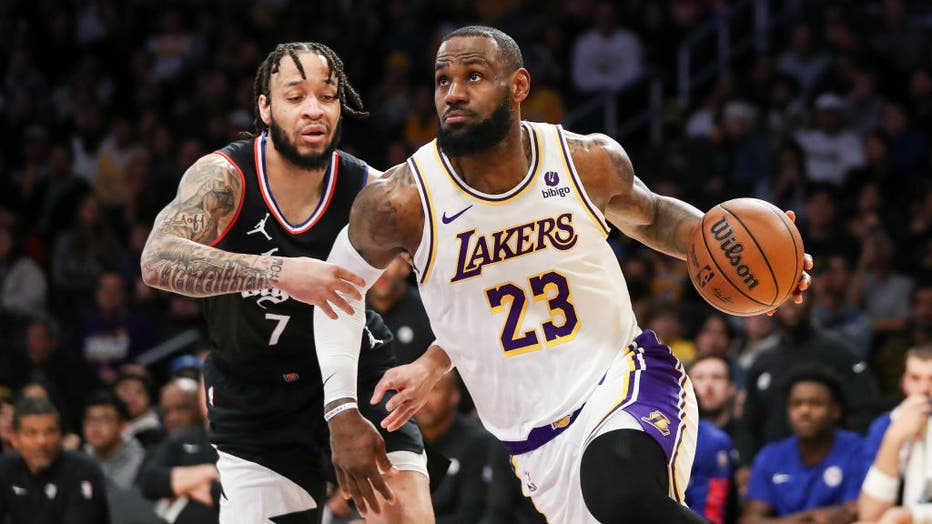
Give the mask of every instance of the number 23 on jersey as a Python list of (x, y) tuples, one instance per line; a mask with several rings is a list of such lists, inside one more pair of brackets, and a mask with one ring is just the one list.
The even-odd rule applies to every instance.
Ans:
[(506, 356), (513, 356), (542, 349), (537, 327), (523, 331), (523, 320), (528, 307), (527, 290), (535, 302), (545, 301), (551, 315), (551, 319), (541, 323), (540, 327), (547, 347), (552, 347), (573, 339), (578, 329), (579, 324), (567, 279), (559, 273), (552, 271), (529, 277), (527, 287), (509, 282), (484, 290), (492, 313), (496, 314), (507, 311), (500, 337), (501, 346)]

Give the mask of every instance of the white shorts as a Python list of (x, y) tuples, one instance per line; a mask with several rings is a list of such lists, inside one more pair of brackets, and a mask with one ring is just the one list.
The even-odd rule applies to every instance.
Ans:
[[(221, 524), (261, 523), (272, 522), (273, 518), (285, 515), (308, 513), (308, 519), (324, 501), (317, 501), (305, 489), (286, 477), (262, 465), (243, 459), (222, 451), (218, 451), (219, 459), (217, 463), (223, 492), (220, 502), (219, 520)], [(407, 451), (394, 451), (387, 454), (393, 465), (403, 471), (418, 471), (427, 476), (426, 461), (426, 454)]]
[[(551, 524), (568, 524), (599, 523), (588, 511), (583, 498), (580, 480), (581, 457), (590, 441), (607, 432), (620, 429), (634, 429), (646, 432), (660, 444), (668, 460), (669, 496), (679, 502), (683, 502), (695, 453), (698, 418), (698, 410), (692, 386), (682, 366), (667, 346), (661, 345), (652, 331), (646, 330), (627, 348), (616, 357), (606, 374), (576, 417), (563, 432), (542, 446), (528, 452), (512, 456), (512, 464), (522, 484), (522, 490)], [(557, 428), (565, 420), (552, 424)]]

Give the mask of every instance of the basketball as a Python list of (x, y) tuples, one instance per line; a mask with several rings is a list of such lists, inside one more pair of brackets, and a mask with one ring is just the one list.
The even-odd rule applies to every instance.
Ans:
[(727, 314), (738, 316), (752, 316), (767, 312), (783, 303), (796, 288), (803, 270), (804, 248), (799, 231), (787, 215), (777, 207), (765, 201), (752, 198), (737, 198), (717, 205), (706, 213), (691, 235), (688, 250), (687, 263), (691, 281), (702, 297), (715, 308)]

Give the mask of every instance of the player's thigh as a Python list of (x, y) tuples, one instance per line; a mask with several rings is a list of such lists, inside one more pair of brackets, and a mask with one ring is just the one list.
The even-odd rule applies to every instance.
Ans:
[(300, 486), (291, 480), (262, 465), (219, 451), (218, 469), (223, 492), (220, 502), (220, 524), (231, 524), (249, 522), (273, 522), (295, 524), (318, 524), (321, 519), (321, 510), (325, 487), (322, 482), (313, 496)]

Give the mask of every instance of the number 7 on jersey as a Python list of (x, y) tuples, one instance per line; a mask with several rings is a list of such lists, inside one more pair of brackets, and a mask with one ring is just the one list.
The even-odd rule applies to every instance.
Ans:
[[(545, 300), (551, 313), (551, 319), (540, 323), (542, 328), (547, 347), (552, 347), (574, 338), (579, 325), (567, 279), (559, 273), (552, 271), (528, 278), (528, 287), (535, 302)], [(501, 346), (506, 356), (513, 356), (541, 349), (537, 328), (521, 331), (524, 316), (528, 307), (527, 294), (524, 288), (512, 282), (508, 282), (485, 290), (491, 312), (495, 314), (505, 311), (507, 306), (507, 313), (500, 337)], [(554, 314), (563, 317), (558, 325), (554, 320)]]

